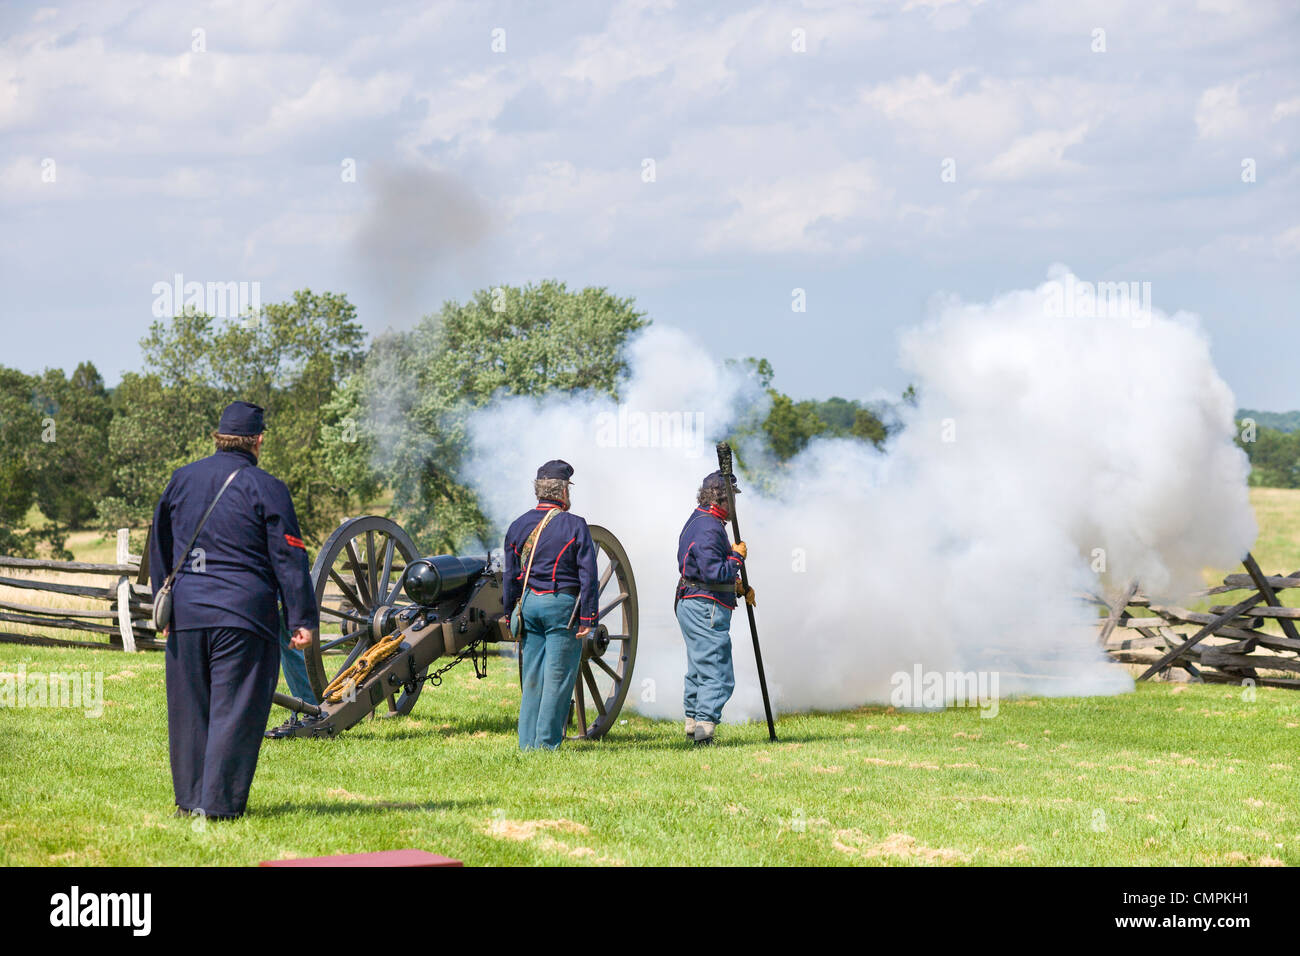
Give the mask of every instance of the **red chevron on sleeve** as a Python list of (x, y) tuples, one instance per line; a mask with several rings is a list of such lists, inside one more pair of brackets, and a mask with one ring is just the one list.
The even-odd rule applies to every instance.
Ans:
[(305, 550), (305, 545), (301, 538), (285, 533), (284, 538), (289, 546)]

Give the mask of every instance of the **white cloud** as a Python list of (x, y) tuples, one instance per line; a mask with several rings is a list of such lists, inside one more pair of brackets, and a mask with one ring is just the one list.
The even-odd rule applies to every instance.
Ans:
[(1278, 121), (1300, 113), (1300, 97), (1296, 97), (1286, 101), (1278, 102), (1274, 107), (1272, 114), (1272, 120)]
[(1083, 141), (1088, 126), (1081, 124), (1066, 130), (1041, 130), (1019, 138), (990, 162), (979, 170), (979, 174), (986, 178), (994, 180), (1017, 180), (1040, 174), (1059, 174), (1078, 167), (1065, 161), (1064, 154), (1067, 148)]
[(1204, 90), (1197, 103), (1194, 116), (1199, 138), (1205, 139), (1222, 138), (1240, 133), (1247, 128), (1247, 118), (1238, 98), (1242, 82), (1238, 80)]
[[(745, 250), (764, 253), (794, 252), (843, 254), (858, 251), (865, 240), (859, 229), (868, 222), (882, 217), (889, 197), (864, 160), (839, 166), (811, 175), (802, 174), (771, 179), (748, 179), (727, 189), (726, 197), (734, 209), (725, 219), (706, 224), (701, 237), (701, 249), (710, 252)], [(818, 233), (818, 226), (854, 222), (859, 228), (835, 239)]]

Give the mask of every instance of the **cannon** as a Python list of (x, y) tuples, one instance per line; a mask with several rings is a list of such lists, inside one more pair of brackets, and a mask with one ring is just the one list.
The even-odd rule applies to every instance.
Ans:
[[(309, 681), (320, 705), (314, 705), (278, 692), (274, 701), (294, 714), (274, 735), (281, 737), (334, 737), (371, 715), (391, 717), (410, 714), (425, 684), (440, 684), (444, 672), (469, 657), (480, 677), (486, 674), (488, 644), (515, 641), (502, 610), (502, 569), (487, 556), (419, 555), (411, 538), (392, 520), (378, 515), (347, 519), (325, 540), (311, 571), (321, 621), (319, 632), (305, 653)], [(635, 581), (625, 550), (610, 531), (595, 525), (589, 527), (597, 551), (598, 623), (584, 641), (565, 739), (599, 740), (614, 725), (628, 692), (637, 649), (638, 609)]]

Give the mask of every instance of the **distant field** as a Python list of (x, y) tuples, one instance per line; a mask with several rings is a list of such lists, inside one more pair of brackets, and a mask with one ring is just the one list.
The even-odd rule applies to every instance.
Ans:
[[(1249, 493), (1259, 526), (1259, 537), (1252, 552), (1266, 574), (1278, 573), (1287, 574), (1300, 569), (1300, 489), (1284, 489), (1252, 488)], [(1214, 578), (1216, 582), (1223, 575), (1221, 570)]]

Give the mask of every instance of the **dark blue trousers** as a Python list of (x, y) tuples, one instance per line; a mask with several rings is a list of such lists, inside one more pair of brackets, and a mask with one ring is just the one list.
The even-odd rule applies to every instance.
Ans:
[(184, 810), (202, 809), (208, 816), (237, 816), (244, 813), (279, 674), (280, 650), (278, 644), (252, 631), (236, 628), (213, 628), (172, 632), (166, 643), (166, 685), (170, 760), (176, 804)]

